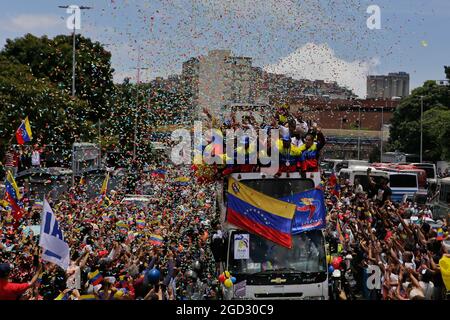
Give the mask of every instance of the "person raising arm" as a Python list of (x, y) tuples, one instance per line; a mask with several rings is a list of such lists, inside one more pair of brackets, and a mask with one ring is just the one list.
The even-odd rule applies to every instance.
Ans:
[(42, 270), (42, 265), (39, 265), (38, 269), (33, 277), (30, 282), (22, 283), (14, 283), (9, 280), (9, 275), (11, 271), (11, 266), (7, 263), (2, 263), (0, 266), (0, 300), (16, 300), (29, 288), (35, 284)]

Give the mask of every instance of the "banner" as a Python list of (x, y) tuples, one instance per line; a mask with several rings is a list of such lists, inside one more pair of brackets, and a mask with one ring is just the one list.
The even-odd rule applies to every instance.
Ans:
[(323, 190), (313, 189), (307, 191), (284, 197), (279, 200), (295, 204), (296, 208), (292, 229), (292, 234), (297, 234), (305, 231), (324, 228), (326, 224), (326, 213)]
[(292, 240), (291, 229), (296, 206), (293, 204), (270, 197), (242, 184), (233, 178), (229, 178), (227, 201), (228, 199), (227, 215), (226, 219), (230, 223), (245, 230), (259, 235), (271, 241), (288, 248), (292, 248)]
[(70, 261), (70, 249), (68, 245), (65, 241), (57, 220), (49, 204), (45, 198), (41, 220), (40, 239), (39, 244), (43, 250), (42, 259), (56, 264), (65, 270), (68, 268)]

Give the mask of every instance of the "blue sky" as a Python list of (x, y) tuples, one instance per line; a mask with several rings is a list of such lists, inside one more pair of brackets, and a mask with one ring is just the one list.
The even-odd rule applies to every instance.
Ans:
[[(372, 0), (267, 0), (263, 1), (199, 0), (154, 0), (150, 1), (124, 0), (82, 0), (54, 1), (0, 0), (0, 48), (4, 45), (7, 38), (19, 37), (27, 33), (42, 35), (70, 34), (65, 19), (69, 16), (58, 5), (74, 4), (92, 6), (93, 10), (83, 11), (81, 33), (106, 45), (113, 55), (113, 66), (116, 70), (115, 81), (127, 76), (135, 77), (138, 45), (142, 47), (142, 65), (149, 68), (141, 73), (144, 80), (180, 72), (182, 63), (190, 57), (204, 54), (211, 49), (231, 49), (235, 54), (253, 57), (254, 65), (263, 67), (267, 70), (288, 73), (297, 78), (306, 77), (337, 81), (354, 89), (362, 97), (365, 93), (365, 75), (402, 71), (410, 72), (412, 88), (419, 86), (427, 79), (444, 79), (443, 65), (450, 64), (448, 26), (450, 19), (450, 1), (444, 0)], [(381, 7), (381, 30), (369, 30), (365, 24), (369, 15), (366, 10), (372, 3)]]

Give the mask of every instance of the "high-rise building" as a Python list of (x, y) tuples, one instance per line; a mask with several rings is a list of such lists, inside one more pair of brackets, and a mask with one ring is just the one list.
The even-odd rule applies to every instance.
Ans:
[(346, 99), (355, 97), (351, 90), (341, 87), (335, 82), (327, 82), (320, 80), (309, 80), (303, 79), (299, 80), (280, 74), (269, 73), (258, 67), (252, 66), (252, 57), (239, 57), (233, 56), (231, 50), (213, 50), (206, 55), (192, 58), (183, 63), (181, 80), (186, 91), (196, 112), (195, 118), (200, 116), (203, 108), (207, 108), (212, 113), (216, 115), (222, 114), (223, 106), (230, 104), (264, 104), (282, 102), (306, 96), (325, 96), (332, 99)]
[(390, 73), (387, 75), (369, 75), (367, 78), (367, 99), (378, 98), (382, 98), (405, 97), (409, 95), (409, 74), (405, 72), (399, 72), (397, 73)]
[(247, 57), (233, 57), (231, 50), (213, 50), (206, 55), (191, 59), (183, 63), (182, 76), (186, 89), (190, 94), (199, 115), (205, 106), (212, 113), (217, 115), (221, 113), (222, 106), (231, 103), (253, 103), (254, 79), (255, 78), (251, 58)]

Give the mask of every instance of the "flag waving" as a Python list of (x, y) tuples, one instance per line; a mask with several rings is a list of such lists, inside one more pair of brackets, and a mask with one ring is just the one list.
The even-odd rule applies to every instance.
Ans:
[(11, 207), (15, 220), (20, 220), (23, 214), (22, 203), (21, 204), (22, 195), (21, 195), (18, 187), (13, 175), (12, 175), (11, 171), (8, 171), (7, 175), (7, 179), (5, 183), (5, 190), (6, 188), (5, 196)]
[(296, 205), (289, 203), (270, 197), (251, 188), (229, 177), (228, 188), (228, 198), (227, 221), (236, 226), (259, 235), (271, 241), (288, 248), (292, 248), (292, 236), (291, 231)]
[(305, 231), (324, 228), (326, 224), (326, 207), (324, 201), (324, 194), (322, 190), (316, 189), (312, 189), (300, 193), (289, 195), (280, 199), (280, 200), (295, 204), (296, 206), (296, 211), (293, 223), (292, 234), (297, 234)]
[(30, 142), (32, 139), (32, 133), (30, 123), (28, 117), (26, 117), (24, 121), (23, 120), (21, 124), (19, 127), (16, 132), (16, 137), (18, 144), (22, 145), (26, 142)]
[(39, 244), (43, 250), (42, 259), (56, 264), (65, 270), (68, 268), (70, 260), (70, 249), (68, 244), (64, 240), (63, 234), (60, 228), (57, 220), (49, 204), (46, 199), (44, 199), (43, 214), (42, 212), (41, 224), (40, 239)]
[(106, 195), (110, 175), (108, 171), (106, 175), (106, 176), (102, 184), (101, 191), (101, 195)]

